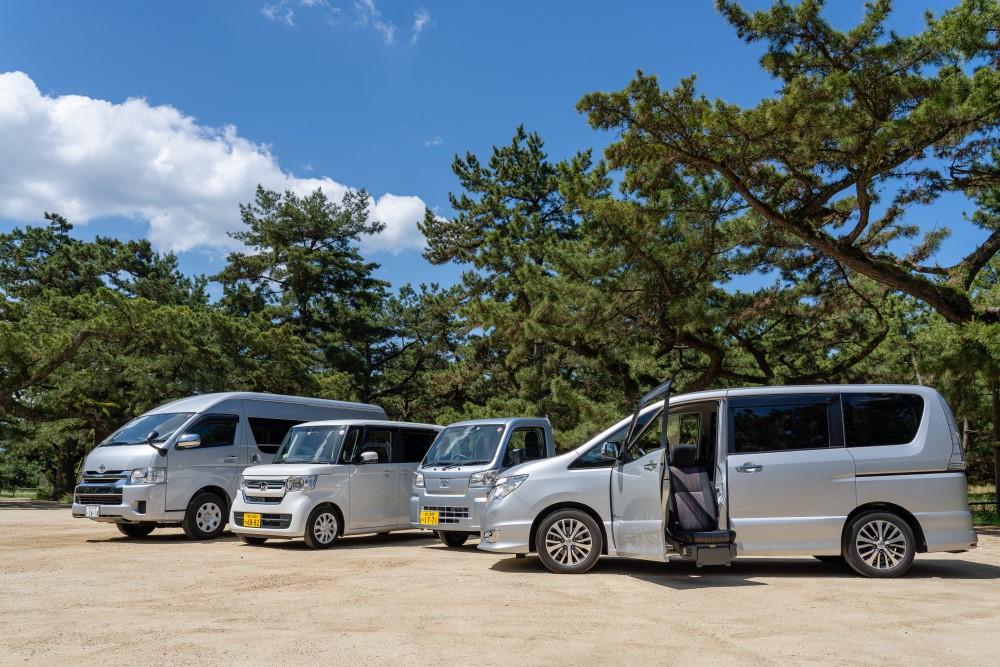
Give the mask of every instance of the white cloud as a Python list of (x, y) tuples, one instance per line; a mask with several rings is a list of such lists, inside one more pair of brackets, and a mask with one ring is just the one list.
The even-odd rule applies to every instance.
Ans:
[[(160, 250), (225, 249), (238, 245), (225, 233), (242, 227), (237, 205), (251, 201), (257, 184), (279, 191), (290, 190), (302, 196), (321, 187), (331, 201), (339, 201), (350, 188), (327, 178), (299, 178), (284, 172), (266, 147), (239, 136), (235, 127), (214, 128), (203, 126), (171, 106), (150, 106), (144, 99), (131, 99), (119, 104), (75, 95), (43, 96), (31, 78), (19, 71), (0, 75), (0, 216), (17, 222), (38, 223), (46, 211), (60, 213), (76, 225), (107, 216), (123, 216), (149, 222), (149, 240)], [(423, 218), (424, 204), (418, 197), (386, 194), (373, 202), (372, 217), (388, 224), (385, 232), (362, 243), (363, 250), (395, 252), (425, 245), (416, 225)]]
[(432, 24), (430, 15), (425, 8), (420, 8), (415, 13), (415, 19), (413, 25), (413, 34), (409, 43), (412, 45), (416, 43), (420, 35), (426, 27)]
[(384, 40), (387, 45), (394, 45), (396, 28), (394, 24), (382, 21), (381, 14), (376, 5), (374, 0), (360, 0), (355, 3), (355, 8), (358, 18), (359, 25), (365, 27), (370, 24), (375, 30), (382, 34)]
[(281, 0), (281, 2), (274, 4), (265, 4), (260, 13), (270, 20), (290, 26), (294, 26), (294, 11), (290, 6), (288, 0)]
[(439, 146), (443, 144), (443, 140), (440, 136), (436, 135), (432, 138), (424, 141), (424, 147)]

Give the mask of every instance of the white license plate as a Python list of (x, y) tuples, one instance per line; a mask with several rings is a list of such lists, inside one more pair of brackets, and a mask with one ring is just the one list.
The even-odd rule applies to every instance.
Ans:
[(94, 505), (88, 505), (85, 509), (85, 516), (89, 518), (100, 517), (100, 506)]

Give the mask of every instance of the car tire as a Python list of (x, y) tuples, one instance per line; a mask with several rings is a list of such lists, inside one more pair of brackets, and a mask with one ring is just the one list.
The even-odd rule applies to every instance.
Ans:
[(195, 496), (189, 504), (182, 522), (183, 531), (188, 538), (195, 540), (210, 540), (220, 536), (227, 522), (228, 511), (224, 500), (214, 493), (206, 492)]
[(331, 506), (322, 506), (315, 508), (310, 514), (305, 525), (304, 539), (307, 546), (313, 549), (323, 549), (332, 547), (339, 534), (340, 522), (337, 512)]
[(862, 514), (851, 523), (847, 534), (844, 550), (848, 564), (861, 575), (874, 578), (888, 578), (900, 576), (910, 568), (915, 555), (916, 543), (912, 529), (903, 519), (889, 512), (876, 511)]
[(130, 523), (119, 523), (115, 524), (118, 530), (127, 537), (132, 538), (142, 538), (147, 536), (152, 533), (156, 526), (152, 523), (143, 522), (138, 524)]
[(450, 548), (457, 548), (462, 546), (466, 543), (470, 536), (469, 533), (450, 531), (437, 531), (437, 535), (440, 541), (446, 546)]
[(264, 544), (267, 540), (267, 538), (263, 537), (240, 535), (240, 539), (244, 544), (251, 545), (260, 545)]
[(570, 509), (557, 511), (545, 517), (538, 527), (535, 536), (536, 550), (542, 563), (552, 572), (564, 574), (577, 574), (586, 572), (594, 566), (599, 558), (603, 548), (603, 538), (597, 522), (588, 514), (582, 511)]

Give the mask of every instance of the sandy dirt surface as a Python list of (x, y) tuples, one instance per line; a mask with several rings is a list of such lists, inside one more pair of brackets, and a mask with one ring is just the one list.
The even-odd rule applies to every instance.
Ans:
[(1000, 530), (980, 529), (980, 547), (968, 553), (919, 555), (908, 575), (897, 580), (870, 580), (855, 576), (846, 566), (822, 564), (812, 559), (739, 559), (729, 568), (696, 568), (684, 563), (662, 564), (605, 558), (585, 576), (550, 575), (536, 558), (500, 557), (468, 547), (449, 549), (420, 531), (341, 539), (330, 551), (312, 551), (300, 541), (276, 541), (249, 547), (227, 532), (214, 542), (189, 542), (179, 529), (160, 529), (144, 540), (127, 540), (111, 525), (72, 518), (66, 505), (0, 500), (0, 664), (63, 665), (106, 664), (207, 665), (367, 664), (778, 665), (996, 665), (1000, 648)]

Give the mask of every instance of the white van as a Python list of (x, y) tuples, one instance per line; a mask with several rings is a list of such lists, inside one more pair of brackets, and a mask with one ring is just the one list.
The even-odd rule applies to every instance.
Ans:
[(86, 458), (81, 482), (75, 489), (72, 516), (113, 523), (128, 537), (144, 537), (160, 526), (181, 526), (190, 539), (213, 539), (223, 531), (241, 471), (248, 465), (269, 462), (291, 426), (318, 419), (345, 418), (386, 419), (385, 411), (374, 405), (270, 394), (230, 392), (193, 396), (164, 404), (134, 419), (107, 437)]
[(310, 548), (329, 548), (339, 536), (386, 532), (409, 529), (411, 481), (415, 469), (442, 428), (436, 425), (378, 420), (336, 420), (301, 424), (290, 429), (272, 464), (251, 467), (244, 471), (230, 519), (231, 531), (248, 544), (261, 544), (270, 538), (303, 538)]
[(865, 577), (895, 577), (907, 571), (918, 552), (961, 552), (977, 545), (968, 504), (964, 454), (954, 416), (942, 396), (932, 388), (907, 385), (843, 385), (724, 389), (674, 396), (663, 410), (669, 382), (644, 396), (635, 413), (574, 451), (552, 459), (523, 464), (509, 470), (493, 484), (483, 516), (481, 550), (519, 554), (537, 552), (543, 564), (554, 572), (585, 572), (604, 554), (662, 561), (677, 557), (703, 565), (728, 564), (738, 556), (812, 555), (823, 561), (846, 563)]

